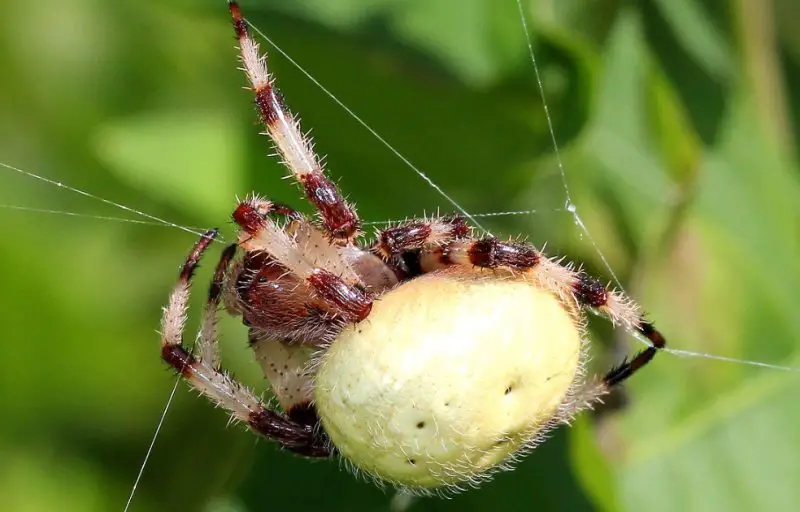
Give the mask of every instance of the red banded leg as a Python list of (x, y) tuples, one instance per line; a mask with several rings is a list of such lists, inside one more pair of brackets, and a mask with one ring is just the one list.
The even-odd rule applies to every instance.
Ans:
[[(324, 302), (315, 298), (313, 292), (307, 284), (295, 276), (287, 269), (263, 252), (251, 252), (245, 254), (234, 269), (235, 279), (230, 279), (226, 292), (229, 310), (242, 315), (243, 322), (259, 331), (259, 336), (254, 336), (253, 340), (265, 339), (272, 343), (278, 343), (290, 345), (325, 346), (341, 331), (345, 323), (328, 312), (329, 308)], [(268, 357), (274, 359), (274, 354)]]
[(421, 249), (425, 247), (444, 245), (454, 241), (468, 237), (471, 231), (469, 226), (464, 218), (456, 215), (452, 216), (434, 217), (429, 219), (413, 220), (378, 232), (378, 239), (370, 250), (386, 261), (405, 252)]
[(563, 298), (571, 298), (584, 307), (598, 311), (615, 323), (619, 323), (628, 330), (644, 336), (650, 341), (651, 346), (637, 354), (634, 358), (615, 367), (604, 376), (603, 383), (609, 387), (621, 383), (649, 362), (659, 350), (666, 346), (665, 338), (652, 324), (644, 318), (631, 300), (619, 292), (610, 289), (599, 281), (545, 256), (528, 243), (518, 242), (501, 242), (492, 236), (479, 240), (457, 241), (440, 248), (434, 248), (421, 256), (422, 271), (430, 271), (447, 266), (454, 265), (492, 269), (502, 269), (534, 279), (537, 283)]
[(201, 334), (198, 338), (196, 344), (199, 359), (206, 362), (210, 366), (216, 369), (220, 368), (220, 351), (219, 353), (217, 323), (220, 301), (223, 289), (223, 284), (231, 262), (237, 248), (237, 244), (231, 244), (224, 249), (216, 268), (208, 292), (208, 299), (205, 307), (201, 324)]
[[(665, 348), (666, 340), (653, 324), (645, 319), (637, 312), (636, 319), (625, 319), (624, 323), (637, 332), (647, 338), (650, 343), (649, 347), (641, 351), (629, 361), (626, 360), (608, 372), (603, 379), (606, 385), (610, 387), (618, 384), (625, 380), (652, 360), (658, 350)], [(630, 300), (616, 292), (609, 290), (605, 284), (583, 273), (579, 273), (573, 285), (573, 291), (575, 296), (582, 305), (602, 311), (612, 319), (621, 317), (625, 309), (635, 310), (630, 305)]]
[(358, 234), (360, 222), (353, 206), (347, 203), (333, 182), (325, 175), (321, 161), (313, 151), (311, 140), (302, 133), (298, 122), (289, 111), (268, 72), (266, 56), (259, 53), (259, 47), (249, 33), (247, 22), (243, 19), (237, 2), (229, 0), (229, 6), (244, 68), (255, 97), (255, 102), (261, 119), (284, 162), (301, 185), (307, 198), (318, 210), (323, 225), (332, 238), (342, 241), (350, 241)]
[(200, 350), (195, 354), (186, 349), (182, 343), (192, 276), (203, 253), (213, 241), (217, 233), (213, 230), (206, 233), (195, 245), (183, 266), (177, 283), (164, 310), (162, 321), (161, 354), (163, 359), (193, 387), (229, 412), (234, 419), (244, 422), (255, 432), (274, 440), (293, 452), (310, 457), (329, 457), (333, 452), (327, 439), (318, 426), (318, 421), (312, 407), (306, 405), (302, 410), (292, 411), (285, 415), (269, 409), (258, 397), (219, 368), (216, 331), (209, 317), (218, 307), (222, 283), (229, 263), (235, 251), (235, 246), (228, 247), (223, 253), (209, 291), (209, 301), (204, 314)]
[[(358, 322), (366, 318), (371, 310), (373, 299), (372, 294), (366, 291), (360, 278), (347, 262), (342, 259), (337, 247), (325, 240), (313, 226), (307, 223), (301, 223), (293, 237), (271, 220), (260, 213), (259, 203), (246, 201), (239, 204), (233, 215), (233, 219), (243, 230), (239, 244), (246, 252), (262, 252), (267, 254), (313, 290), (315, 297), (323, 303), (331, 315), (346, 322)], [(309, 246), (313, 246), (313, 251), (308, 250)], [(303, 245), (298, 241), (302, 239)]]
[(273, 216), (285, 219), (289, 221), (303, 221), (305, 216), (287, 204), (271, 201), (254, 194), (247, 197), (245, 201), (252, 206), (256, 213), (263, 217)]

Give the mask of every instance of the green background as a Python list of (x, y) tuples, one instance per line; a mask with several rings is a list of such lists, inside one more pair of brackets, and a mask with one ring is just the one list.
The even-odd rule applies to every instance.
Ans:
[[(800, 192), (797, 137), (800, 111), (800, 4), (795, 0), (529, 0), (523, 1), (573, 201), (593, 238), (589, 240), (565, 208), (563, 187), (514, 0), (247, 0), (242, 7), (256, 25), (471, 213), (536, 209), (538, 213), (478, 219), (495, 233), (522, 235), (610, 280), (593, 240), (630, 294), (638, 299), (675, 348), (800, 367)], [(228, 239), (234, 197), (256, 189), (274, 199), (303, 204), (261, 135), (235, 59), (234, 41), (222, 0), (3, 2), (0, 31), (0, 160), (184, 226), (222, 226)], [(158, 317), (194, 235), (172, 228), (9, 209), (8, 205), (145, 219), (0, 167), (0, 321), (0, 510), (122, 510), (174, 379), (158, 359)], [(411, 510), (797, 510), (800, 497), (800, 375), (665, 353), (628, 385), (629, 406), (621, 412), (582, 417), (572, 429), (563, 429), (511, 472), (451, 500), (427, 499), (411, 503)], [(353, 478), (333, 463), (313, 463), (284, 454), (238, 427), (226, 428), (227, 416), (180, 386), (130, 510), (387, 510), (394, 495)], [(275, 51), (270, 64), (289, 103), (313, 134), (328, 167), (367, 221), (398, 219), (452, 206)], [(239, 378), (262, 389), (263, 382), (236, 319), (223, 321), (223, 360)], [(593, 318), (594, 364), (598, 372), (635, 347), (637, 342)]]

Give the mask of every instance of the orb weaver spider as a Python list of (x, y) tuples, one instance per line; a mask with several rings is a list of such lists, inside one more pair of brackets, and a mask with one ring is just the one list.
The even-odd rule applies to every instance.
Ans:
[[(536, 445), (549, 430), (568, 421), (648, 363), (666, 341), (631, 300), (597, 280), (521, 241), (503, 241), (491, 236), (476, 237), (465, 219), (456, 215), (413, 219), (378, 232), (375, 242), (363, 241), (358, 214), (323, 171), (322, 163), (282, 99), (236, 2), (228, 2), (243, 64), (261, 121), (284, 162), (319, 215), (313, 221), (289, 207), (253, 195), (238, 204), (232, 217), (240, 229), (238, 241), (224, 250), (214, 273), (196, 349), (190, 352), (182, 343), (192, 274), (217, 233), (212, 229), (197, 242), (185, 262), (162, 318), (161, 357), (196, 389), (255, 432), (298, 454), (313, 458), (343, 457), (350, 466), (375, 478), (415, 492), (474, 485)], [(249, 327), (249, 342), (282, 409), (276, 411), (220, 368), (216, 321), (221, 302)], [(594, 310), (626, 329), (647, 337), (651, 345), (597, 380), (585, 378), (586, 348), (583, 308)]]

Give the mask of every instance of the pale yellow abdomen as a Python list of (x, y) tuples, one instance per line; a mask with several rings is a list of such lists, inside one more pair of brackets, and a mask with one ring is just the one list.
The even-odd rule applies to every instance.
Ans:
[(368, 319), (345, 330), (323, 355), (317, 372), (315, 397), (322, 422), (338, 450), (358, 468), (386, 481), (416, 490), (450, 486), (479, 478), (532, 441), (557, 411), (577, 379), (581, 362), (581, 331), (574, 318), (554, 296), (522, 280), (474, 277), (444, 273), (431, 273), (399, 286), (376, 302)]

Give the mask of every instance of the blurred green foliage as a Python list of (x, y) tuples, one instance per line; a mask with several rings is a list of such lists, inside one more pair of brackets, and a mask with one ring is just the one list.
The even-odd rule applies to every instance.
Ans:
[[(588, 239), (565, 210), (565, 193), (514, 0), (246, 0), (243, 7), (253, 22), (470, 212), (537, 209), (535, 214), (478, 219), (494, 232), (525, 236), (611, 280), (598, 248), (631, 294), (639, 299), (676, 348), (800, 367), (800, 192), (797, 150), (800, 108), (800, 4), (795, 0), (523, 0), (571, 196), (592, 237)], [(0, 26), (0, 160), (180, 225), (225, 225), (236, 194), (257, 190), (279, 200), (302, 204), (260, 135), (235, 59), (225, 4), (219, 0), (4, 2)], [(0, 194), (3, 342), (0, 346), (0, 509), (5, 510), (122, 510), (174, 380), (158, 359), (156, 331), (161, 309), (193, 235), (176, 229), (10, 209), (8, 205), (147, 220), (0, 167)], [(583, 416), (573, 429), (563, 429), (512, 472), (453, 500), (417, 500), (411, 510), (796, 510), (800, 502), (800, 380), (795, 373), (665, 354), (629, 383), (630, 407), (599, 419)], [(155, 446), (131, 510), (386, 510), (393, 496), (326, 464), (290, 457), (239, 428), (226, 428), (226, 416), (180, 387)], [(366, 220), (394, 219), (452, 206), (275, 51), (269, 61), (290, 104), (314, 133), (318, 150)], [(247, 383), (263, 386), (240, 325), (223, 321), (225, 364)], [(637, 343), (593, 320), (595, 365), (601, 369)]]

